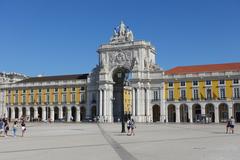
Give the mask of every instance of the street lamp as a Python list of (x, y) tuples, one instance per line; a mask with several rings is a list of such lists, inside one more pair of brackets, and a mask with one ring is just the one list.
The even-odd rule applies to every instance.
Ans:
[(117, 73), (117, 77), (121, 80), (122, 88), (121, 86), (122, 99), (121, 114), (121, 120), (122, 128), (121, 133), (126, 133), (125, 129), (125, 125), (124, 110), (124, 87), (130, 84), (128, 83), (127, 78), (128, 80), (128, 72), (124, 71), (126, 72), (124, 73), (121, 71)]

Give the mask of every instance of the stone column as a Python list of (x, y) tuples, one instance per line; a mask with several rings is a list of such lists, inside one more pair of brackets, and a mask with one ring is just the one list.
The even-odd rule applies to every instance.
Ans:
[(132, 115), (135, 116), (135, 111), (136, 103), (135, 96), (136, 92), (135, 94), (135, 88), (133, 88), (132, 91)]
[(80, 108), (78, 106), (76, 109), (76, 122), (80, 122)]
[(100, 119), (102, 116), (102, 101), (103, 103), (102, 94), (102, 90), (100, 88), (99, 93), (99, 113)]
[(205, 104), (201, 106), (201, 114), (205, 115)]
[(14, 120), (15, 118), (15, 111), (14, 107), (11, 107), (11, 119)]
[(215, 123), (219, 123), (219, 113), (218, 106), (217, 106), (213, 109), (215, 109)]
[(38, 117), (38, 110), (35, 106), (34, 108), (34, 119), (37, 119)]
[(19, 118), (23, 117), (22, 116), (22, 107), (18, 107), (19, 112), (18, 117)]
[(192, 106), (189, 106), (188, 111), (188, 112), (190, 123), (193, 123), (193, 117), (192, 110)]
[(228, 104), (228, 114), (229, 120), (233, 115), (233, 110), (232, 105)]
[(71, 122), (71, 115), (72, 117), (71, 112), (71, 108), (68, 107), (67, 110), (67, 122)]
[(146, 94), (146, 117), (147, 115), (146, 120), (148, 122), (150, 122), (150, 92), (148, 88), (147, 87)]
[(54, 108), (52, 106), (50, 109), (50, 118), (51, 122), (54, 122), (55, 119), (54, 114)]
[(59, 119), (62, 119), (63, 117), (63, 112), (62, 107), (59, 107)]
[(166, 116), (166, 122), (168, 122), (168, 105), (170, 104), (165, 104), (165, 108), (166, 106), (165, 111), (165, 116), (166, 114), (165, 118)]
[(104, 98), (103, 105), (103, 115), (105, 119), (106, 117), (106, 110), (107, 104), (106, 106), (107, 102), (107, 93), (105, 88), (103, 91), (103, 100)]
[(180, 106), (178, 105), (176, 105), (176, 122), (179, 123), (180, 123)]
[(46, 107), (42, 107), (42, 121), (46, 121)]
[(136, 93), (136, 101), (135, 108), (136, 106), (135, 111), (135, 115), (138, 116), (139, 116), (139, 110), (140, 100), (139, 96), (140, 98), (140, 90), (141, 89), (137, 88)]

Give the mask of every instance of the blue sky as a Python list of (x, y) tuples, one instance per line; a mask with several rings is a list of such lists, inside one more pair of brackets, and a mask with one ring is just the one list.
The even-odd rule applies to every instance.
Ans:
[(93, 67), (98, 63), (98, 56), (96, 51), (99, 46), (108, 42), (113, 32), (113, 28), (117, 26), (122, 19), (126, 23), (133, 32), (136, 40), (143, 40), (150, 41), (155, 47), (157, 51), (157, 61), (160, 66), (165, 69), (169, 69), (176, 66), (216, 63), (240, 62), (240, 0), (147, 0), (143, 1), (137, 0), (73, 0), (0, 0), (0, 71), (12, 72), (13, 71), (23, 73), (31, 76), (35, 76), (39, 74), (50, 75), (85, 73), (90, 72)]

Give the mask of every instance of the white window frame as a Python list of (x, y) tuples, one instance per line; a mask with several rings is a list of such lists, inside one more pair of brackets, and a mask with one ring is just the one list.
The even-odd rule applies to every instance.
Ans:
[[(192, 94), (193, 100), (198, 100), (199, 98), (199, 89), (197, 88), (193, 88), (192, 90)], [(193, 91), (197, 90), (197, 97), (195, 97), (195, 92)]]

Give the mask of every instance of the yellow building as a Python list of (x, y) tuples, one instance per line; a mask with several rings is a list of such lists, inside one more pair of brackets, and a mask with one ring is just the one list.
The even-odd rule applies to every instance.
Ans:
[[(45, 77), (38, 77), (28, 78), (24, 80), (12, 84), (6, 85), (5, 89), (6, 93), (5, 100), (9, 119), (16, 119), (22, 117), (26, 118), (28, 120), (35, 121), (40, 120), (44, 121), (48, 120), (55, 121), (53, 120), (66, 121), (77, 121), (84, 120), (86, 115), (87, 95), (87, 80), (88, 74), (80, 74), (76, 75), (51, 76)], [(96, 116), (96, 100), (92, 102), (92, 106), (93, 116)]]
[(231, 116), (235, 117), (236, 121), (240, 123), (240, 73), (239, 75), (240, 67), (240, 63), (231, 63), (227, 64), (215, 64), (209, 65), (187, 66), (176, 67), (165, 72), (165, 79), (164, 77), (165, 84), (165, 94), (167, 118), (166, 120), (170, 122), (226, 122)]

